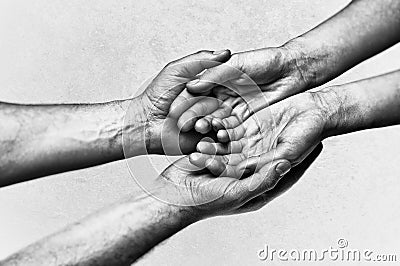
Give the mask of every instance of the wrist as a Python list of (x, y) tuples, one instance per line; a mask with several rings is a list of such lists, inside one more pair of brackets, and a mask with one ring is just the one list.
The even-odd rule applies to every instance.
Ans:
[(320, 48), (315, 46), (319, 44), (313, 40), (309, 40), (305, 37), (299, 36), (285, 43), (282, 47), (287, 50), (290, 55), (292, 68), (299, 73), (303, 80), (305, 85), (305, 90), (307, 90), (321, 85), (330, 79), (326, 76), (326, 56), (323, 52), (319, 52)]
[[(202, 212), (192, 206), (192, 202), (189, 200), (185, 188), (183, 192), (179, 185), (174, 183), (170, 183), (170, 181), (165, 182), (163, 177), (161, 183), (158, 178), (155, 184), (152, 185), (151, 188), (146, 189), (146, 193), (145, 197), (147, 197), (149, 203), (153, 206), (157, 206), (156, 209), (162, 210), (171, 214), (177, 224), (181, 223), (184, 227), (201, 220), (205, 218)], [(135, 202), (138, 199), (134, 199)]]
[(311, 92), (315, 100), (320, 113), (325, 123), (323, 129), (322, 135), (322, 139), (337, 135), (339, 134), (340, 126), (341, 122), (343, 119), (342, 115), (343, 103), (336, 90), (335, 87), (330, 87), (322, 89), (316, 92)]
[(148, 122), (147, 116), (142, 104), (140, 96), (134, 98), (117, 101), (115, 103), (119, 108), (118, 123), (120, 124), (121, 132), (121, 145), (125, 158), (148, 154), (147, 149), (149, 145)]

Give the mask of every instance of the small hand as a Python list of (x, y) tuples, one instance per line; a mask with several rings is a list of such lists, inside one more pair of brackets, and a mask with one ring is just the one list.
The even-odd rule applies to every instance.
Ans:
[[(195, 94), (212, 92), (210, 96), (217, 98), (193, 99), (193, 95), (185, 95), (185, 97), (178, 97), (171, 108), (172, 110), (181, 104), (182, 100), (192, 99), (194, 103), (192, 106), (187, 106), (187, 110), (183, 113), (178, 121), (178, 127), (185, 132), (195, 127), (198, 132), (205, 133), (211, 130), (211, 122), (212, 118), (224, 118), (232, 116), (232, 118), (242, 122), (253, 113), (285, 98), (305, 90), (308, 86), (308, 82), (303, 76), (301, 70), (297, 67), (296, 60), (299, 53), (296, 49), (284, 47), (277, 48), (268, 48), (234, 54), (226, 63), (207, 70), (197, 79), (192, 81), (187, 84), (188, 93)], [(238, 113), (231, 113), (232, 106), (250, 111), (248, 114)], [(243, 115), (243, 118), (237, 115)]]
[(190, 162), (199, 167), (206, 167), (215, 175), (223, 175), (240, 176), (247, 172), (257, 171), (259, 167), (263, 167), (267, 163), (273, 160), (286, 159), (294, 166), (304, 160), (307, 156), (326, 135), (332, 126), (331, 117), (331, 110), (329, 106), (328, 96), (321, 92), (315, 93), (302, 93), (284, 100), (260, 111), (253, 115), (243, 123), (232, 128), (227, 120), (223, 118), (222, 123), (226, 129), (219, 130), (217, 136), (220, 143), (200, 142), (197, 146), (198, 153), (190, 154)]

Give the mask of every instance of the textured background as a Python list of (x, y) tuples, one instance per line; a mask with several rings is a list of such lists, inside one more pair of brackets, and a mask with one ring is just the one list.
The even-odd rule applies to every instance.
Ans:
[[(279, 45), (316, 25), (346, 5), (349, 1), (298, 0), (208, 1), (180, 0), (159, 2), (150, 0), (132, 1), (76, 1), (42, 0), (30, 1), (0, 0), (0, 101), (32, 103), (90, 102), (105, 101), (127, 97), (134, 93), (143, 81), (172, 60), (200, 49), (217, 50), (227, 48), (236, 51)], [(258, 260), (256, 252), (267, 244), (272, 248), (299, 249), (311, 248), (320, 249), (335, 247), (338, 237), (347, 239), (351, 248), (368, 249), (381, 253), (397, 253), (400, 260), (400, 228), (400, 184), (399, 175), (400, 127), (394, 127), (355, 133), (326, 140), (323, 152), (298, 183), (287, 193), (256, 213), (208, 220), (193, 225), (158, 247), (141, 261), (139, 265), (258, 265), (266, 263)], [(123, 161), (93, 168), (57, 175), (26, 183), (0, 189), (0, 258), (126, 195), (140, 192)], [(343, 83), (400, 68), (400, 46), (396, 46), (362, 64), (330, 83)], [(165, 166), (165, 159), (153, 158), (158, 165)], [(140, 158), (134, 158), (130, 163), (139, 167)]]

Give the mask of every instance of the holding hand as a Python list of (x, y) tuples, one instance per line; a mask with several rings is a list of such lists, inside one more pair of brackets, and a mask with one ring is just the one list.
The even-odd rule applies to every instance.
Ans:
[[(126, 157), (131, 157), (130, 153), (137, 155), (138, 152), (130, 149), (136, 148), (136, 150), (140, 149), (142, 154), (155, 153), (161, 154), (176, 155), (186, 154), (195, 150), (195, 147), (199, 140), (205, 136), (193, 131), (181, 134), (176, 125), (177, 123), (176, 118), (169, 114), (170, 107), (175, 98), (185, 89), (186, 83), (194, 79), (196, 75), (208, 68), (216, 66), (228, 60), (230, 56), (230, 50), (224, 50), (219, 52), (205, 51), (201, 51), (172, 62), (167, 65), (153, 80), (143, 93), (132, 101), (126, 114), (124, 126), (124, 148)], [(139, 134), (140, 138), (138, 142), (137, 138)], [(138, 145), (132, 144), (142, 142)]]
[(217, 137), (220, 143), (214, 143), (202, 141), (197, 146), (197, 150), (201, 153), (195, 153), (190, 156), (190, 161), (198, 167), (206, 167), (215, 175), (226, 175), (239, 177), (244, 174), (256, 171), (272, 160), (287, 159), (294, 166), (301, 162), (322, 140), (333, 126), (332, 118), (333, 112), (329, 105), (331, 95), (328, 93), (318, 92), (316, 93), (304, 93), (291, 97), (262, 110), (254, 114), (242, 124), (230, 124), (229, 118), (220, 120), (217, 124), (221, 125)]
[[(212, 126), (211, 122), (212, 118), (225, 118), (232, 115), (239, 121), (246, 120), (251, 113), (246, 113), (242, 112), (232, 113), (232, 105), (239, 109), (248, 109), (247, 111), (255, 112), (287, 97), (293, 95), (306, 89), (308, 85), (308, 80), (306, 80), (297, 65), (298, 51), (292, 48), (282, 47), (277, 48), (268, 48), (234, 54), (226, 63), (206, 70), (199, 78), (188, 83), (184, 97), (178, 97), (171, 108), (174, 113), (176, 107), (180, 105), (189, 98), (194, 104), (185, 110), (178, 121), (178, 127), (185, 132), (191, 130), (194, 126), (197, 131), (203, 133), (210, 132)], [(200, 94), (210, 94), (213, 98), (194, 98)], [(250, 109), (247, 106), (250, 101), (252, 105)]]

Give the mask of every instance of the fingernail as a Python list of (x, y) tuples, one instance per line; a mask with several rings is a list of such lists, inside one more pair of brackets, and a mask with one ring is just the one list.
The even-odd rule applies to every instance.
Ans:
[(214, 50), (213, 55), (217, 55), (221, 54), (226, 51), (225, 49), (223, 50), (215, 51)]
[(288, 162), (284, 162), (280, 163), (276, 166), (275, 171), (281, 176), (283, 176), (289, 172), (291, 168), (291, 164)]
[(200, 80), (198, 79), (194, 79), (196, 80), (193, 80), (187, 83), (190, 85), (193, 85), (197, 84)]

